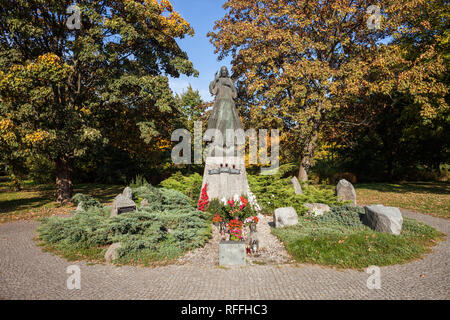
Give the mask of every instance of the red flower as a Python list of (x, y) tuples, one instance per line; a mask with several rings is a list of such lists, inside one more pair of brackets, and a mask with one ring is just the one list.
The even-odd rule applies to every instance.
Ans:
[(212, 220), (213, 224), (214, 223), (222, 222), (222, 218), (217, 214), (215, 214), (215, 216)]
[(207, 194), (207, 185), (206, 183), (202, 189), (201, 196), (198, 202), (198, 210), (203, 211), (204, 211), (205, 207), (207, 206), (209, 202), (209, 198)]
[(241, 211), (246, 205), (247, 207), (248, 201), (248, 200), (242, 196), (240, 196), (240, 200), (241, 204), (239, 208)]
[(234, 220), (230, 220), (230, 221), (227, 225), (227, 226), (229, 230), (242, 229), (243, 226), (243, 222), (237, 219), (232, 219)]

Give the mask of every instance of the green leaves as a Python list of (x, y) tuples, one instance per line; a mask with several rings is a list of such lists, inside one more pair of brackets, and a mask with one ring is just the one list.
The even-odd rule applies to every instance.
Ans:
[(146, 198), (151, 206), (142, 208), (137, 212), (125, 213), (113, 218), (108, 217), (110, 208), (98, 208), (98, 203), (91, 198), (80, 194), (74, 196), (73, 202), (82, 201), (90, 206), (86, 211), (79, 212), (69, 218), (53, 217), (43, 220), (38, 230), (40, 239), (45, 245), (50, 247), (66, 256), (71, 255), (82, 257), (82, 253), (89, 249), (96, 254), (92, 259), (103, 260), (102, 254), (95, 249), (119, 241), (123, 247), (119, 251), (120, 263), (150, 263), (156, 261), (166, 261), (176, 259), (187, 250), (201, 246), (210, 236), (210, 223), (202, 212), (195, 209), (189, 199), (178, 191), (167, 189), (158, 189), (148, 185), (144, 185), (132, 190), (135, 197)]
[[(365, 119), (371, 114), (364, 107), (376, 95), (391, 96), (396, 90), (410, 96), (421, 108), (421, 116), (425, 119), (432, 119), (446, 113), (449, 107), (445, 98), (448, 93), (448, 84), (439, 79), (445, 76), (447, 69), (441, 57), (445, 47), (445, 32), (448, 22), (443, 13), (445, 9), (443, 0), (434, 2), (394, 0), (380, 2), (382, 17), (380, 30), (372, 30), (367, 27), (368, 7), (377, 2), (357, 1), (259, 1), (257, 6), (252, 0), (228, 0), (224, 6), (227, 10), (226, 15), (215, 24), (214, 31), (208, 34), (220, 57), (231, 56), (233, 66), (233, 76), (247, 93), (240, 96), (243, 109), (248, 109), (248, 126), (256, 128), (277, 126), (281, 130), (282, 152), (282, 161), (296, 161), (300, 157), (310, 157), (314, 152), (314, 138), (323, 125), (335, 126), (342, 118), (329, 118), (330, 113), (337, 113), (358, 103), (362, 108), (351, 110)], [(398, 40), (390, 41), (396, 33)], [(436, 50), (437, 43), (441, 44), (440, 49)]]
[[(176, 42), (176, 38), (194, 34), (192, 28), (172, 7), (169, 1), (145, 1), (129, 0), (125, 1), (95, 0), (83, 1), (79, 4), (81, 19), (81, 28), (72, 30), (66, 26), (68, 1), (45, 0), (36, 2), (1, 0), (0, 20), (0, 120), (12, 121), (16, 139), (8, 138), (12, 143), (5, 147), (0, 145), (2, 156), (30, 148), (34, 152), (54, 160), (64, 157), (70, 159), (76, 158), (107, 141), (112, 145), (143, 157), (165, 145), (178, 117), (176, 101), (169, 86), (167, 76), (194, 75), (198, 73)], [(47, 144), (39, 143), (46, 139)], [(12, 158), (6, 161), (14, 163)]]

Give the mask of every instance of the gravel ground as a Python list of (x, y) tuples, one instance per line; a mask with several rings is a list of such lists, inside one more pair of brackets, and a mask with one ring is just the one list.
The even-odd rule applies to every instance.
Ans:
[[(125, 266), (119, 267), (108, 265), (90, 265), (84, 261), (69, 262), (59, 257), (41, 250), (32, 239), (36, 236), (37, 221), (21, 221), (0, 225), (0, 299), (196, 299), (263, 299), (267, 300), (292, 299), (450, 299), (450, 270), (449, 265), (450, 241), (448, 237), (436, 245), (431, 252), (422, 259), (407, 264), (381, 267), (381, 289), (369, 290), (366, 285), (369, 274), (363, 271), (349, 270), (338, 270), (315, 265), (295, 264), (286, 264), (248, 265), (243, 267), (223, 268), (207, 263), (215, 260), (214, 256), (205, 253), (212, 251), (207, 249), (195, 251), (185, 258), (186, 263), (152, 268)], [(404, 215), (427, 223), (448, 235), (450, 227), (450, 220), (442, 219), (411, 212), (403, 211)], [(78, 265), (81, 270), (81, 289), (69, 290), (66, 286), (69, 275), (66, 268), (71, 265)], [(263, 232), (265, 223), (261, 223), (257, 230)], [(207, 246), (214, 249), (214, 239)]]
[[(260, 243), (259, 244), (259, 250), (257, 254), (252, 254), (247, 256), (247, 263), (250, 265), (280, 264), (294, 262), (286, 251), (283, 244), (271, 232), (271, 227), (273, 224), (273, 216), (260, 216), (260, 219), (257, 225), (257, 230)], [(213, 226), (212, 234), (213, 238), (204, 246), (186, 254), (183, 258), (179, 259), (178, 264), (197, 266), (218, 266), (218, 245), (222, 238), (216, 226)], [(244, 233), (244, 238), (246, 238), (248, 233), (248, 228), (245, 228)]]

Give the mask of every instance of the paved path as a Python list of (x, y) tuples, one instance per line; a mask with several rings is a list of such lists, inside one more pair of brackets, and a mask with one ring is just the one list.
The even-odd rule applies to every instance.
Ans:
[[(286, 265), (248, 266), (236, 268), (224, 269), (217, 267), (199, 267), (183, 265), (176, 265), (154, 268), (128, 267), (117, 267), (106, 265), (89, 265), (84, 262), (75, 263), (81, 268), (81, 290), (68, 290), (65, 285), (69, 275), (65, 272), (68, 265), (75, 264), (48, 253), (42, 252), (33, 240), (38, 223), (33, 221), (22, 221), (0, 225), (0, 299), (271, 299), (440, 299), (450, 299), (450, 271), (449, 267), (450, 241), (449, 237), (433, 248), (433, 252), (425, 256), (423, 260), (418, 260), (408, 264), (385, 267), (381, 267), (381, 290), (369, 290), (366, 285), (368, 273), (351, 270), (339, 271), (334, 269), (311, 265)], [(450, 221), (420, 214), (403, 211), (405, 215), (422, 221), (449, 235)]]

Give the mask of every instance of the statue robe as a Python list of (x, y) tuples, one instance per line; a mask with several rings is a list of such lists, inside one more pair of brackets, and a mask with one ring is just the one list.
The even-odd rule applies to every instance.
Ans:
[(238, 129), (242, 129), (242, 124), (235, 106), (234, 100), (237, 96), (237, 91), (232, 80), (228, 78), (221, 77), (211, 82), (209, 87), (211, 95), (215, 95), (215, 101), (213, 109), (209, 119), (207, 129), (217, 129), (221, 132), (223, 139), (223, 144), (225, 147), (226, 141), (226, 133), (227, 129), (237, 130)]

